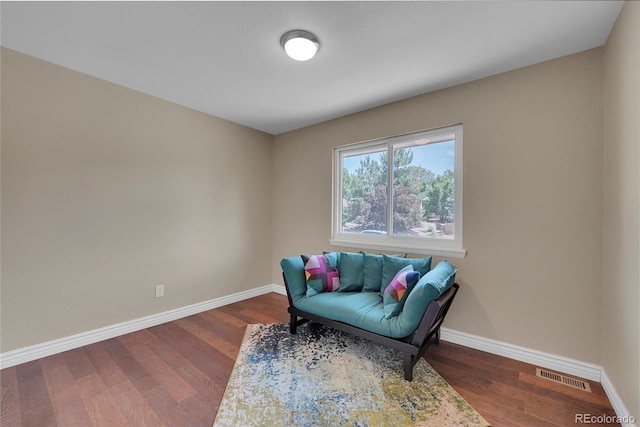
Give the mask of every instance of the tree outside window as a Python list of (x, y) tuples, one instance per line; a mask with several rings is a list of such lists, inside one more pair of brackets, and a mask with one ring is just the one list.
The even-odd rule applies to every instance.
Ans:
[(456, 233), (461, 231), (461, 223), (457, 228), (456, 219), (461, 217), (461, 193), (461, 169), (461, 149), (461, 125), (450, 128), (442, 129), (338, 148), (336, 152), (336, 169), (340, 171), (336, 191), (341, 197), (333, 202), (339, 209), (339, 215), (333, 214), (336, 226), (334, 233), (344, 239), (355, 239), (359, 241), (392, 242), (394, 238), (411, 238), (423, 241), (461, 241)]

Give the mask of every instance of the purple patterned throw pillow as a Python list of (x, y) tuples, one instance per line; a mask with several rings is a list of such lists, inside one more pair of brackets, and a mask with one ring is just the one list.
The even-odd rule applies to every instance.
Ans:
[(383, 295), (383, 308), (385, 316), (388, 319), (399, 314), (402, 310), (405, 301), (410, 292), (418, 281), (420, 277), (420, 273), (413, 270), (413, 265), (408, 265), (400, 270), (394, 277), (386, 288)]
[(339, 275), (337, 265), (333, 265), (329, 257), (325, 255), (301, 255), (304, 265), (307, 288), (306, 296), (310, 297), (323, 292), (330, 292), (337, 291), (340, 286)]

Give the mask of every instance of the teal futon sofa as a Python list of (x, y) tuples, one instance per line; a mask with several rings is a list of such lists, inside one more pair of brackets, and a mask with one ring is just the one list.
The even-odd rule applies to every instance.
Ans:
[(298, 326), (309, 320), (395, 348), (403, 353), (404, 378), (411, 382), (414, 366), (432, 342), (439, 343), (440, 328), (459, 288), (455, 282), (456, 270), (447, 260), (441, 261), (432, 269), (432, 258), (407, 258), (395, 256), (345, 252), (326, 252), (320, 255), (303, 255), (281, 259), (281, 266), (289, 303), (290, 331), (294, 335)]

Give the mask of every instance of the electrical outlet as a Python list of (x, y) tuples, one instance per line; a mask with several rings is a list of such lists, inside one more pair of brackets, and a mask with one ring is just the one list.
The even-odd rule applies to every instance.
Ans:
[(165, 296), (164, 295), (164, 285), (156, 285), (155, 290), (155, 294), (156, 298)]

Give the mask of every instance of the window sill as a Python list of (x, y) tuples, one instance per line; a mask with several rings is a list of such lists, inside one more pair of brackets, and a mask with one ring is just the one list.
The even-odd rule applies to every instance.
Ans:
[(456, 258), (465, 258), (466, 254), (466, 250), (464, 249), (431, 247), (422, 245), (383, 243), (373, 242), (363, 242), (358, 240), (340, 239), (330, 239), (330, 245), (335, 246), (350, 248), (365, 249), (382, 251), (405, 252), (414, 254), (429, 255)]

